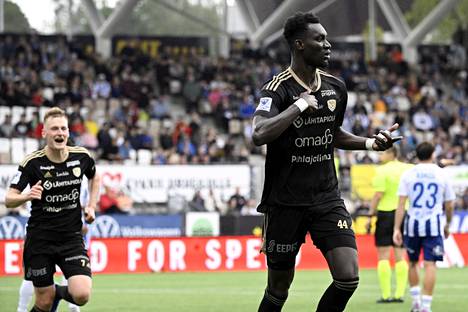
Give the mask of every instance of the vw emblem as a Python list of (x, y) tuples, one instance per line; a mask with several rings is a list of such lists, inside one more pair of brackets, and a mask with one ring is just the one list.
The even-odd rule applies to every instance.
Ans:
[(6, 216), (1, 218), (0, 219), (0, 239), (23, 239), (24, 237), (24, 228), (21, 222), (16, 218), (10, 216)]
[(103, 238), (116, 237), (120, 237), (121, 233), (120, 232), (120, 227), (118, 223), (114, 218), (109, 216), (104, 215), (102, 216), (97, 217), (93, 224), (92, 229), (92, 237)]

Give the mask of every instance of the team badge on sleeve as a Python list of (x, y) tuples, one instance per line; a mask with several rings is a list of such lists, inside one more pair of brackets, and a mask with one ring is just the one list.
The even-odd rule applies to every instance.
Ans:
[(261, 110), (265, 111), (270, 112), (271, 108), (272, 100), (272, 98), (268, 97), (261, 97), (259, 101), (259, 105), (258, 105), (256, 110)]

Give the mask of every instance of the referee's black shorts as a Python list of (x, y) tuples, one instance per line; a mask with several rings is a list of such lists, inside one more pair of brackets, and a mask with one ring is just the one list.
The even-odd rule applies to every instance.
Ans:
[[(394, 245), (393, 240), (393, 230), (394, 226), (395, 210), (391, 211), (378, 211), (377, 214), (376, 230), (374, 235), (375, 239), (375, 245), (378, 247), (388, 247), (386, 246), (403, 247)], [(401, 230), (403, 234), (403, 221), (402, 223)]]

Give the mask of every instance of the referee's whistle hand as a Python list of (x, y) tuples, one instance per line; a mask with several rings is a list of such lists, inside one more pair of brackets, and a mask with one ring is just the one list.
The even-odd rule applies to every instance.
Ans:
[(402, 236), (401, 231), (398, 230), (394, 230), (393, 235), (393, 241), (395, 245), (400, 246), (402, 245)]

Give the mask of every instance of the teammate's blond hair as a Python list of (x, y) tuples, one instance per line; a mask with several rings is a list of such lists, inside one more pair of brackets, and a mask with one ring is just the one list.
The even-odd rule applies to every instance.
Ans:
[(47, 119), (55, 117), (63, 117), (68, 118), (64, 110), (63, 110), (58, 107), (54, 107), (52, 108), (51, 108), (45, 113), (44, 118), (44, 123), (46, 123)]

